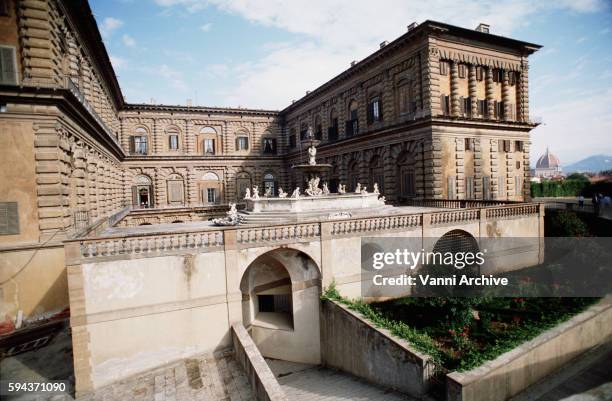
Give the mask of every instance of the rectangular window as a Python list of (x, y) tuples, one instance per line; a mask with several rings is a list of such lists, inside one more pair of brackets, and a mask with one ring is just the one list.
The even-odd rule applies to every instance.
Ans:
[(303, 141), (307, 139), (308, 130), (306, 129), (302, 129), (300, 132), (300, 141)]
[(516, 83), (516, 73), (514, 71), (510, 71), (509, 73), (508, 71), (508, 80), (510, 85), (515, 85)]
[(466, 71), (467, 69), (465, 64), (459, 64), (458, 69), (459, 78), (466, 78)]
[(441, 106), (442, 114), (445, 115), (450, 115), (450, 96), (446, 95), (441, 95)]
[(461, 115), (466, 116), (471, 116), (471, 98), (469, 97), (460, 97), (460, 109)]
[(515, 141), (515, 150), (519, 152), (523, 152), (524, 151), (523, 142), (524, 141)]
[(269, 295), (257, 295), (258, 305), (258, 311), (261, 312), (292, 313), (291, 294), (279, 294)]
[(357, 135), (359, 130), (358, 125), (358, 121), (357, 119), (354, 119), (346, 121), (346, 137), (351, 137)]
[(8, 16), (9, 14), (8, 0), (0, 0), (0, 16)]
[(370, 103), (368, 106), (368, 116), (367, 114), (369, 124), (383, 120), (382, 119), (382, 112), (381, 103), (379, 98), (374, 98)]
[(216, 203), (217, 201), (217, 190), (214, 188), (208, 188), (206, 189), (207, 203), (212, 204)]
[(315, 135), (315, 139), (318, 140), (322, 140), (323, 136), (322, 130), (322, 126), (320, 124), (316, 126)]
[(178, 141), (179, 138), (178, 135), (170, 135), (169, 138), (169, 149), (172, 150), (177, 150), (179, 146)]
[(184, 199), (184, 190), (183, 181), (179, 180), (167, 180), (168, 198), (168, 204), (177, 203), (182, 203)]
[(203, 150), (205, 155), (214, 155), (215, 153), (215, 139), (204, 139), (203, 144)]
[(482, 66), (477, 66), (476, 69), (476, 80), (478, 81), (482, 81), (484, 78), (484, 70)]
[(504, 176), (499, 176), (498, 179), (498, 190), (499, 198), (506, 198), (507, 194), (507, 190)]
[(475, 146), (475, 142), (474, 138), (465, 138), (465, 150), (468, 151), (474, 151)]
[(500, 119), (504, 118), (504, 102), (502, 101), (497, 101), (495, 104), (496, 112), (496, 116), (499, 120)]
[(276, 154), (276, 139), (274, 138), (264, 138), (263, 141), (263, 153), (266, 154)]
[(11, 85), (17, 85), (16, 55), (14, 47), (0, 46), (0, 84)]
[(440, 75), (448, 75), (449, 71), (449, 63), (446, 61), (440, 61)]
[(487, 101), (485, 100), (479, 99), (478, 102), (477, 107), (477, 111), (480, 116), (486, 116), (487, 114)]
[(240, 151), (248, 150), (248, 137), (237, 137), (236, 140), (236, 148), (239, 152)]
[(503, 70), (499, 69), (493, 69), (493, 81), (499, 83), (503, 81)]
[(149, 139), (145, 136), (133, 136), (131, 137), (132, 141), (131, 146), (132, 147), (131, 152), (134, 154), (147, 155), (148, 151), (148, 146), (147, 139)]
[(447, 180), (447, 187), (448, 199), (455, 199), (456, 195), (455, 194), (455, 178), (453, 177), (448, 177)]
[(522, 187), (522, 177), (520, 176), (515, 176), (515, 196), (521, 196), (523, 188)]
[(337, 126), (338, 122), (337, 118), (332, 121), (336, 123), (335, 124), (333, 123), (331, 124), (333, 125), (328, 128), (328, 141), (336, 141), (338, 138), (338, 128)]
[(0, 235), (16, 235), (20, 233), (18, 210), (18, 202), (0, 202)]
[(474, 177), (466, 177), (465, 184), (466, 185), (465, 192), (466, 199), (474, 199), (475, 196), (474, 191)]
[(491, 198), (490, 177), (489, 176), (485, 176), (484, 178), (483, 176), (483, 198), (486, 200), (492, 199)]

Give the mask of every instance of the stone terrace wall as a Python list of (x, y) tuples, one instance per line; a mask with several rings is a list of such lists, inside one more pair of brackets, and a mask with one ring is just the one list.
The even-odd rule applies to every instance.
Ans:
[(365, 320), (358, 314), (349, 310), (336, 302), (324, 301), (321, 310), (321, 337), (322, 359), (324, 365), (347, 372), (379, 385), (392, 388), (419, 398), (428, 391), (428, 380), (433, 374), (434, 366), (431, 358), (412, 349), (407, 342), (394, 337), (386, 330), (377, 328)]
[(236, 359), (242, 367), (248, 378), (255, 396), (258, 401), (286, 401), (287, 399), (276, 379), (262, 356), (244, 327), (240, 322), (232, 326), (232, 340)]
[(607, 298), (566, 322), (549, 330), (532, 340), (471, 371), (465, 372), (453, 372), (447, 376), (447, 401), (503, 401), (513, 396), (552, 373), (556, 371), (583, 353), (596, 346), (612, 341), (612, 296)]

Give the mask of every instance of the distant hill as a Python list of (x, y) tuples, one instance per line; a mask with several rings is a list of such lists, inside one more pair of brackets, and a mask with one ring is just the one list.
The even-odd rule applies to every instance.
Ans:
[(563, 167), (563, 172), (567, 174), (574, 172), (591, 172), (596, 173), (604, 170), (608, 170), (612, 169), (612, 156), (608, 155), (593, 155), (577, 162)]

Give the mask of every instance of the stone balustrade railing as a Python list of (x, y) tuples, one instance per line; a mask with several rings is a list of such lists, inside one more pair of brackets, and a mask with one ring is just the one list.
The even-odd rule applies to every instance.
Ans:
[(411, 199), (400, 202), (400, 206), (410, 206), (431, 207), (451, 209), (477, 208), (486, 207), (492, 207), (516, 204), (522, 203), (523, 202), (496, 200), (466, 200), (444, 199), (427, 199), (413, 200)]
[(403, 231), (413, 228), (429, 226), (459, 225), (481, 220), (488, 220), (537, 215), (544, 212), (542, 205), (535, 203), (523, 203), (500, 206), (468, 209), (455, 209), (442, 211), (336, 220), (262, 226), (220, 227), (216, 229), (207, 228), (192, 232), (134, 233), (120, 237), (96, 238), (83, 238), (66, 241), (67, 263), (83, 263), (96, 258), (128, 258), (151, 257), (161, 255), (193, 252), (197, 253), (223, 250), (228, 243), (228, 234), (232, 238), (229, 242), (234, 242), (239, 249), (249, 248), (273, 244), (277, 245), (290, 243), (319, 241), (323, 232), (328, 232), (332, 237), (375, 235), (386, 232)]
[(140, 235), (131, 237), (117, 238), (104, 238), (80, 241), (80, 253), (82, 258), (87, 259), (99, 257), (108, 257), (129, 255), (153, 256), (157, 254), (176, 251), (188, 251), (186, 250), (203, 251), (211, 248), (222, 247), (224, 244), (224, 237), (222, 231), (210, 231), (206, 232), (184, 233), (178, 233), (158, 235)]
[(237, 242), (239, 245), (256, 244), (260, 244), (272, 242), (276, 243), (287, 242), (294, 242), (307, 241), (320, 238), (321, 229), (320, 228), (320, 223), (304, 223), (302, 224), (288, 225), (265, 227), (259, 227), (240, 229), (237, 230)]
[(422, 226), (422, 214), (412, 214), (410, 215), (405, 215), (381, 217), (367, 218), (347, 220), (333, 222), (331, 234), (344, 236), (352, 234), (383, 231), (391, 231), (414, 227)]

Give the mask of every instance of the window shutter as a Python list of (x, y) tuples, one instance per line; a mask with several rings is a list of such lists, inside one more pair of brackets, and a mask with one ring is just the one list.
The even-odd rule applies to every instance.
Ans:
[(0, 202), (0, 235), (16, 235), (20, 233), (18, 210), (18, 202)]
[(383, 102), (381, 97), (378, 102), (379, 112), (379, 121), (382, 121), (383, 119)]
[(371, 102), (368, 104), (367, 111), (367, 120), (368, 124), (371, 124), (373, 121), (373, 114), (374, 104), (375, 103)]
[(17, 84), (15, 66), (15, 49), (8, 47), (0, 47), (0, 83), (9, 85), (13, 84), (13, 85)]
[(130, 136), (129, 139), (129, 149), (130, 153), (135, 153), (135, 138), (134, 136)]
[(135, 206), (139, 206), (138, 203), (138, 191), (137, 186), (132, 186), (132, 205)]
[(485, 176), (484, 178), (483, 176), (483, 198), (486, 200), (490, 199), (490, 178), (489, 176)]
[(235, 140), (235, 149), (236, 151), (240, 150), (239, 145), (239, 139), (238, 136)]
[(460, 110), (460, 114), (465, 114), (465, 106), (464, 97), (460, 96), (459, 100)]
[(454, 177), (448, 177), (447, 180), (447, 185), (448, 199), (454, 199), (455, 197), (455, 181)]

